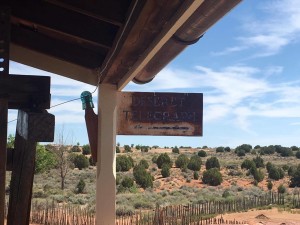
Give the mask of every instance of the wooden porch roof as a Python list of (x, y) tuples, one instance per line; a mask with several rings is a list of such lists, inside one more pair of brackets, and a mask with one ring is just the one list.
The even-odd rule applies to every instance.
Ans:
[(14, 61), (94, 85), (99, 82), (117, 85), (119, 90), (132, 80), (138, 83), (150, 82), (158, 72), (187, 46), (194, 43), (216, 22), (242, 0), (111, 0), (0, 0), (0, 4), (11, 7), (11, 36), (10, 59)]

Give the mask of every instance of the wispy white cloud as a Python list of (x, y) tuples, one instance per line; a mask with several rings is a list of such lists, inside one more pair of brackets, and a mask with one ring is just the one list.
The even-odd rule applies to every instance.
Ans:
[(288, 125), (295, 126), (300, 126), (300, 122), (293, 122), (295, 123), (291, 123)]
[(232, 53), (236, 53), (247, 49), (250, 47), (244, 46), (236, 46), (234, 47), (230, 47), (225, 49), (225, 50), (217, 52), (212, 52), (210, 53), (214, 56), (220, 56), (227, 55)]
[(241, 35), (236, 38), (239, 42), (238, 46), (229, 47), (222, 51), (218, 52), (213, 52), (212, 55), (225, 55), (250, 49), (255, 50), (254, 57), (263, 57), (276, 54), (281, 51), (282, 48), (292, 43), (297, 42), (300, 34), (300, 1), (296, 0), (283, 0), (279, 1), (265, 1), (261, 2), (256, 6), (260, 6), (260, 13), (248, 19), (243, 19), (243, 28), (247, 35)]

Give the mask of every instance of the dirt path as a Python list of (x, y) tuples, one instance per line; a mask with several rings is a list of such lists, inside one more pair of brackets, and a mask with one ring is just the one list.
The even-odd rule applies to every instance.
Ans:
[(227, 214), (221, 216), (226, 220), (231, 220), (235, 219), (239, 221), (244, 221), (248, 223), (246, 224), (253, 225), (300, 225), (300, 211), (286, 212), (288, 211), (278, 211), (278, 209), (275, 208), (268, 210), (255, 210), (246, 212)]

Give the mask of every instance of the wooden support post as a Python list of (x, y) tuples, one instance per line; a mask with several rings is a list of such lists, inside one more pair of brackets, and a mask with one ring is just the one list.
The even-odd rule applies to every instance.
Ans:
[[(17, 129), (15, 140), (15, 147), (13, 157), (12, 175), (11, 180), (8, 216), (7, 217), (7, 225), (29, 225), (31, 203), (33, 179), (34, 175), (35, 165), (36, 143), (39, 141), (53, 141), (54, 137), (54, 116), (46, 112), (39, 113), (33, 112), (27, 112), (19, 110), (18, 116)], [(40, 131), (42, 127), (44, 131)]]
[(99, 115), (98, 124), (98, 132), (99, 136), (98, 141), (97, 168), (97, 176), (96, 207), (96, 225), (115, 225), (115, 220), (116, 216), (115, 211), (115, 198), (116, 194), (115, 190), (116, 186), (115, 179), (116, 172), (115, 165), (115, 157), (116, 135), (116, 119), (117, 111), (116, 113), (117, 103), (117, 91), (115, 85), (100, 85), (99, 90), (98, 117)]
[(15, 142), (15, 152), (13, 162), (14, 160), (11, 182), (10, 190), (9, 207), (7, 219), (7, 224), (10, 225), (29, 225), (30, 211), (33, 179), (35, 158), (36, 141), (27, 141), (21, 136), (16, 131)]
[[(4, 224), (5, 217), (4, 213), (5, 205), (5, 191), (6, 169), (6, 164), (7, 152), (6, 148), (7, 138), (7, 128), (8, 106), (8, 102), (5, 96), (0, 96), (0, 225)], [(2, 6), (0, 8), (0, 79), (1, 79), (9, 75), (9, 55), (10, 33), (10, 9)]]

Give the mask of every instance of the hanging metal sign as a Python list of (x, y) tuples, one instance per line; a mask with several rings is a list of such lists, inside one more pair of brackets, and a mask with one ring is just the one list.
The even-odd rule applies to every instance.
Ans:
[(120, 92), (118, 98), (118, 119), (117, 134), (122, 135), (150, 135), (173, 136), (202, 136), (203, 114), (203, 93), (167, 93), (131, 92)]

